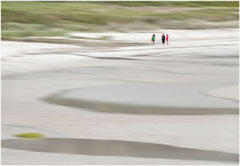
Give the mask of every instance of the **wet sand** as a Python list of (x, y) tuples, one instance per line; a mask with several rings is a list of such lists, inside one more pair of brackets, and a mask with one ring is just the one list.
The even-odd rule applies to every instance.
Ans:
[(174, 159), (189, 160), (207, 160), (212, 161), (235, 162), (239, 162), (239, 155), (237, 154), (221, 152), (196, 149), (178, 147), (158, 144), (140, 142), (109, 140), (73, 139), (49, 138), (45, 139), (21, 140), (11, 139), (2, 141), (2, 148), (9, 148), (21, 150), (27, 150), (41, 152), (63, 153), (72, 154), (80, 154), (102, 156), (120, 156), (129, 157), (152, 158)]
[[(238, 86), (238, 30), (231, 30), (173, 31), (169, 34), (176, 35), (171, 40), (170, 45), (161, 46), (158, 42), (155, 46), (143, 42), (148, 33), (135, 34), (140, 46), (125, 46), (130, 42), (134, 35), (128, 34), (112, 34), (111, 40), (102, 41), (105, 47), (101, 47), (101, 42), (97, 42), (98, 47), (93, 47), (86, 42), (84, 46), (70, 45), (54, 45), (41, 43), (7, 42), (2, 46), (3, 50), (13, 50), (3, 55), (2, 66), (2, 137), (5, 148), (2, 148), (2, 164), (132, 164), (237, 164), (236, 156), (238, 152), (238, 106), (232, 91), (225, 96), (222, 88), (230, 86)], [(45, 140), (52, 145), (64, 144), (75, 147), (80, 154), (69, 154), (59, 149), (52, 150), (52, 153), (31, 151), (33, 147), (32, 143), (15, 139), (13, 135), (26, 132), (38, 132), (50, 137)], [(95, 146), (104, 150), (105, 156), (101, 156), (101, 152), (91, 151)], [(214, 93), (209, 94), (213, 89), (222, 89), (220, 97)], [(128, 152), (118, 150), (119, 145), (123, 147), (129, 147)], [(124, 46), (112, 47), (112, 43), (125, 43)], [(171, 98), (175, 96), (174, 100), (164, 100), (162, 94)], [(203, 89), (196, 88), (200, 82), (204, 84)], [(116, 150), (115, 156), (111, 156), (109, 150)], [(151, 90), (157, 94), (156, 98), (150, 95)], [(111, 95), (103, 92), (113, 92), (119, 95)], [(124, 91), (129, 92), (136, 95), (125, 95)], [(179, 156), (179, 152), (183, 152), (188, 155)], [(132, 85), (140, 87), (133, 91)], [(161, 153), (162, 150), (170, 156), (168, 157)], [(186, 36), (186, 41), (182, 42), (182, 36)], [(76, 106), (68, 100), (75, 100)], [(157, 153), (153, 153), (153, 144)], [(78, 146), (85, 146), (84, 151)], [(147, 151), (141, 150), (146, 145)], [(81, 102), (87, 100), (86, 106)], [(54, 99), (62, 99), (60, 103)], [(146, 98), (141, 98), (141, 94), (145, 95)], [(158, 106), (152, 110), (151, 106)], [(147, 87), (141, 87), (144, 83)], [(157, 87), (147, 86), (151, 84)], [(168, 109), (162, 109), (164, 105)], [(187, 87), (178, 86), (182, 84)], [(47, 97), (51, 102), (45, 100)], [(109, 147), (104, 148), (107, 143)], [(164, 94), (157, 91), (164, 91)], [(90, 41), (94, 43), (94, 38)]]

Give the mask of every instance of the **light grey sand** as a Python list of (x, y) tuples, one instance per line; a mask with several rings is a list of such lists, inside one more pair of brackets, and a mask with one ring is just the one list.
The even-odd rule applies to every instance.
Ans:
[[(238, 114), (186, 115), (141, 115), (94, 112), (88, 109), (65, 106), (49, 103), (41, 100), (48, 96), (73, 89), (79, 89), (102, 86), (106, 87), (116, 85), (148, 83), (164, 84), (178, 82), (202, 82), (206, 83), (211, 82), (215, 88), (226, 87), (218, 81), (226, 81), (229, 85), (237, 86), (238, 80), (238, 30), (205, 31), (177, 31), (173, 33), (185, 35), (191, 33), (191, 37), (186, 37), (187, 41), (182, 43), (180, 35), (176, 36), (168, 46), (163, 47), (159, 44), (154, 47), (150, 45), (135, 47), (98, 47), (84, 47), (61, 45), (57, 47), (47, 44), (47, 50), (42, 44), (31, 49), (31, 43), (6, 42), (2, 50), (16, 49), (9, 56), (5, 56), (2, 62), (2, 139), (14, 139), (13, 135), (26, 132), (40, 132), (51, 138), (66, 138), (66, 142), (70, 138), (94, 140), (94, 139), (120, 141), (143, 142), (188, 149), (194, 149), (198, 151), (215, 152), (219, 154), (229, 153), (234, 155), (238, 154)], [(165, 159), (161, 158), (151, 158), (114, 156), (93, 156), (89, 154), (75, 154), (35, 152), (19, 150), (13, 150), (17, 147), (2, 148), (2, 164), (9, 164), (96, 164), (215, 164), (237, 164), (237, 161), (208, 160), (200, 159), (188, 160), (178, 157)], [(220, 99), (226, 103), (233, 102), (230, 97), (226, 99)], [(128, 42), (116, 38), (114, 42), (121, 43)], [(23, 49), (20, 53), (17, 49), (18, 45)], [(103, 41), (105, 46), (109, 41)], [(142, 40), (137, 40), (143, 45)], [(223, 34), (225, 41), (222, 40)]]

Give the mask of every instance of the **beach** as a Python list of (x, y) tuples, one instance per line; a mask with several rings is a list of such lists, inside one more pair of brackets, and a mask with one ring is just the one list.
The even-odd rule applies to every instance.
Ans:
[[(238, 92), (239, 84), (238, 79), (239, 71), (238, 67), (239, 49), (238, 29), (184, 30), (172, 30), (164, 29), (156, 32), (156, 43), (153, 47), (150, 40), (152, 33), (147, 31), (126, 33), (72, 33), (66, 37), (36, 38), (26, 38), (26, 41), (1, 41), (2, 52), (2, 164), (163, 164), (238, 164), (239, 130), (238, 106), (239, 99)], [(18, 139), (13, 135), (30, 132), (43, 133), (47, 138), (39, 139), (32, 141)], [(170, 38), (169, 45), (162, 45), (159, 40), (163, 32), (169, 34)], [(57, 43), (36, 42), (50, 40)], [(59, 45), (57, 41), (62, 41)]]

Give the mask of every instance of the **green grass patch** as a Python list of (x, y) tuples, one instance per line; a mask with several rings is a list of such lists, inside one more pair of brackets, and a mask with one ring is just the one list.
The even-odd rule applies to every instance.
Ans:
[(163, 1), (159, 2), (149, 1), (136, 1), (132, 2), (130, 1), (112, 1), (108, 2), (104, 1), (106, 2), (97, 2), (95, 3), (102, 4), (109, 5), (109, 4), (121, 6), (132, 7), (139, 7), (152, 6), (171, 7), (207, 7), (211, 6), (216, 7), (238, 7), (239, 5), (238, 1), (204, 1), (179, 1), (181, 2), (173, 1)]
[(15, 135), (16, 137), (25, 138), (41, 138), (46, 137), (42, 134), (38, 133), (25, 133), (21, 134)]

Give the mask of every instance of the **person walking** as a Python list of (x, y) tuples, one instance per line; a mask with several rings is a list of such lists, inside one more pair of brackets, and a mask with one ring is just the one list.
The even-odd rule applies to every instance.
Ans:
[(161, 39), (162, 37), (162, 43), (164, 46), (165, 42), (165, 36), (163, 32)]
[(155, 34), (154, 35), (153, 33), (152, 38), (151, 40), (154, 46), (155, 43)]
[(167, 35), (166, 33), (166, 42), (168, 46), (169, 37), (168, 33)]

